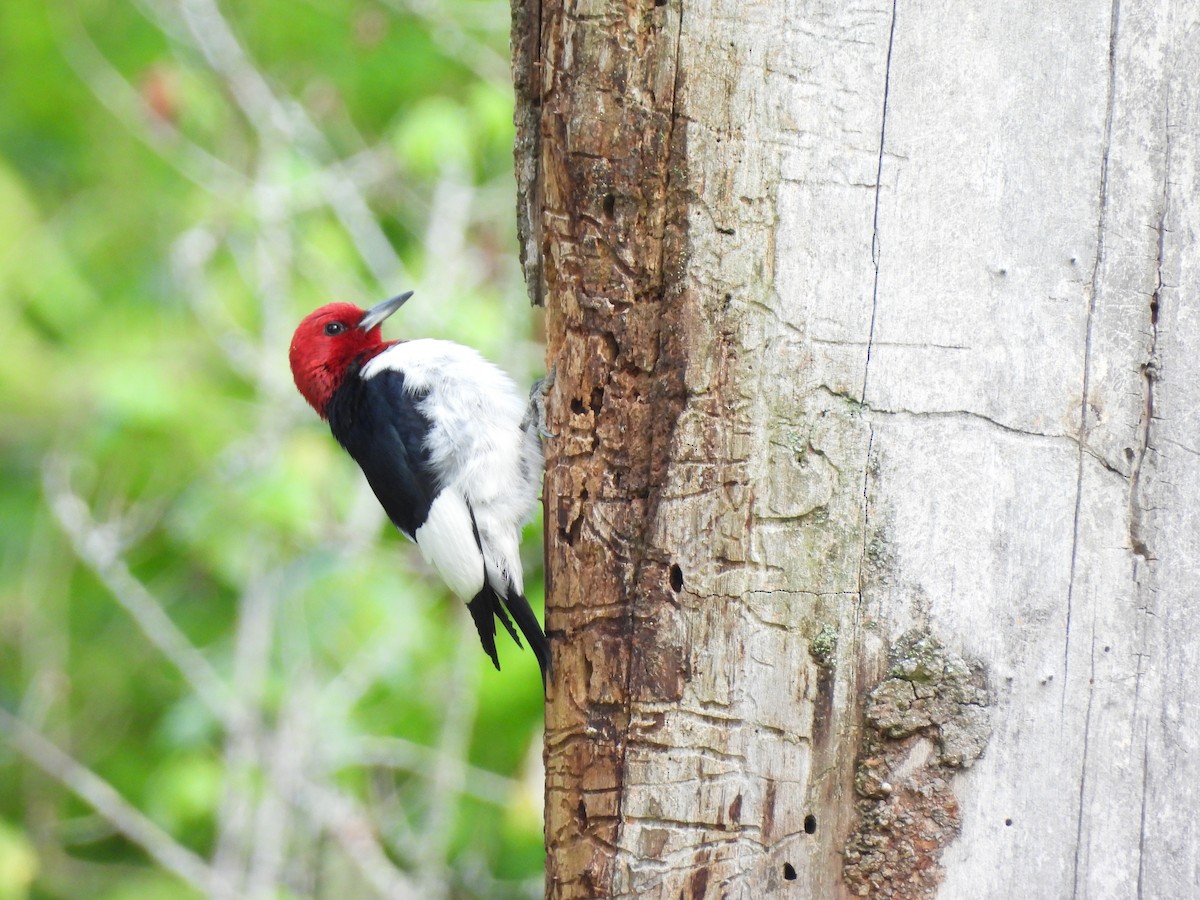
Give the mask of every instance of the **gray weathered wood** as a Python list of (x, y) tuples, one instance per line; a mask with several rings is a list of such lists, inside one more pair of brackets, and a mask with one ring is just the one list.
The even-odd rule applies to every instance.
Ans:
[[(571, 4), (547, 40), (579, 52), (541, 54), (586, 66), (589, 28), (604, 32), (607, 52), (637, 54), (641, 37), (670, 49), (657, 83), (675, 83), (668, 203), (680, 204), (684, 250), (663, 262), (684, 347), (686, 400), (671, 433), (670, 459), (639, 554), (678, 567), (681, 589), (636, 607), (634, 648), (655, 660), (680, 647), (678, 692), (630, 675), (622, 736), (586, 734), (554, 716), (556, 703), (587, 710), (593, 686), (567, 673), (549, 717), (551, 855), (559, 833), (612, 860), (603, 897), (833, 897), (869, 890), (882, 897), (1200, 897), (1200, 95), (1200, 4), (1193, 0), (862, 4), (686, 0), (636, 10), (598, 0)], [(946, 764), (934, 731), (899, 739), (892, 809), (906, 815), (900, 789), (930, 778), (953, 792), (934, 815), (949, 822), (937, 844), (914, 852), (931, 876), (843, 871), (865, 807), (854, 782), (864, 748), (876, 753), (868, 695), (888, 674), (888, 650), (905, 632), (933, 636), (951, 656), (983, 666), (991, 735), (974, 765)], [(577, 738), (617, 741), (604, 836), (566, 799), (582, 789), (554, 755)], [(602, 498), (563, 475), (547, 480), (548, 504), (572, 504), (582, 542), (611, 543)], [(564, 443), (605, 449), (602, 412), (574, 418), (565, 392), (551, 399), (552, 426)], [(552, 356), (571, 342), (573, 305), (590, 295), (586, 275), (547, 291)], [(586, 222), (621, 255), (624, 212), (618, 204)], [(573, 162), (569, 122), (561, 144), (532, 143), (544, 170)], [(599, 371), (568, 365), (579, 400), (608, 383)], [(549, 896), (585, 896), (566, 874)], [(608, 364), (637, 357), (620, 334)], [(565, 637), (583, 641), (589, 630), (572, 617)], [(883, 837), (904, 843), (903, 819)], [(614, 323), (631, 309), (609, 303)]]

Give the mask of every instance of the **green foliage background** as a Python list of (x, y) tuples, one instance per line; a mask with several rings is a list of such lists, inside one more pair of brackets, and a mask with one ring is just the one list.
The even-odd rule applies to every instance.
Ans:
[[(528, 384), (542, 362), (515, 255), (506, 5), (493, 0), (26, 0), (0, 3), (0, 645), (0, 898), (359, 897), (537, 897), (542, 871), (539, 677), (532, 654), (502, 647), (503, 673), (491, 670), (463, 613), (385, 522), (358, 472), (292, 388), (285, 355), (292, 327), (304, 313), (335, 298), (366, 305), (410, 287), (418, 294), (387, 327), (388, 336), (448, 336), (476, 346)], [(83, 770), (109, 784), (129, 806), (102, 810), (77, 784)], [(541, 601), (540, 545), (535, 525), (527, 532), (529, 595)], [(196, 856), (203, 877), (173, 870), (160, 856), (171, 845)], [(130, 837), (128, 817), (148, 819), (152, 838)], [(45, 750), (44, 737), (81, 767)]]

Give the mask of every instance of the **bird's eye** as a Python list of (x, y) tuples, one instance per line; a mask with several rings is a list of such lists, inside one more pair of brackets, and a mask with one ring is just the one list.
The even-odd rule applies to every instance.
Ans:
[(329, 322), (324, 329), (324, 333), (329, 336), (335, 336), (341, 333), (345, 330), (345, 326), (339, 322)]

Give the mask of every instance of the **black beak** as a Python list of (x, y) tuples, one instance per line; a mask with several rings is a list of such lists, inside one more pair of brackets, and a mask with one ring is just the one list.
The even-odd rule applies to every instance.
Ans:
[(395, 312), (414, 294), (411, 290), (397, 296), (379, 303), (367, 310), (357, 327), (363, 331), (369, 331), (381, 323)]

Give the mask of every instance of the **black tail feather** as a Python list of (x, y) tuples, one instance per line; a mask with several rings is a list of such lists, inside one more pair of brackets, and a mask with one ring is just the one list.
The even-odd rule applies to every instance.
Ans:
[(517, 591), (513, 585), (509, 584), (507, 594), (504, 600), (509, 612), (529, 644), (537, 659), (545, 688), (552, 671), (550, 646), (525, 596)]
[(500, 667), (496, 646), (496, 620), (500, 621), (519, 647), (522, 643), (513, 624), (514, 620), (537, 658), (544, 686), (547, 682), (551, 669), (549, 644), (526, 598), (510, 584), (506, 596), (502, 599), (489, 584), (485, 583), (483, 589), (467, 604), (484, 649), (499, 671)]
[(495, 640), (496, 632), (494, 611), (501, 608), (499, 601), (491, 587), (485, 583), (484, 588), (467, 605), (477, 630), (483, 648), (491, 659), (496, 669), (500, 671), (500, 667)]
[[(503, 625), (519, 648), (523, 647), (521, 640), (513, 624), (505, 610), (503, 604), (497, 600), (493, 605), (493, 612), (495, 616)], [(494, 598), (497, 595), (493, 594)]]

